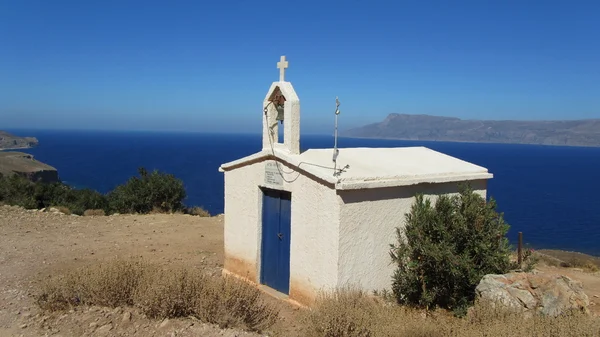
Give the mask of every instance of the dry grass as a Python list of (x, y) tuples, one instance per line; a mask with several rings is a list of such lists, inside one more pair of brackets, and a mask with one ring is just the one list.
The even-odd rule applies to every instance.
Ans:
[(304, 327), (303, 336), (310, 337), (378, 337), (405, 336), (459, 336), (463, 337), (480, 336), (600, 336), (600, 319), (576, 313), (557, 318), (553, 318), (537, 316), (527, 319), (521, 314), (509, 312), (498, 306), (494, 307), (488, 303), (478, 303), (468, 318), (457, 318), (442, 310), (426, 312), (402, 307), (370, 297), (357, 290), (347, 289), (339, 291), (322, 294), (313, 309), (307, 312), (303, 320)]
[(197, 206), (195, 206), (186, 209), (186, 213), (191, 215), (203, 217), (209, 217), (211, 216), (210, 213), (201, 207)]
[(83, 305), (97, 305), (114, 307), (124, 305), (133, 305), (133, 295), (142, 275), (149, 272), (148, 267), (145, 263), (136, 261), (114, 261), (110, 263), (104, 263), (76, 270), (53, 278), (44, 284), (42, 291), (37, 297), (37, 303), (42, 309), (51, 311), (64, 310), (72, 306)]
[(581, 253), (556, 250), (540, 250), (536, 252), (541, 261), (550, 266), (570, 267), (575, 268), (580, 268), (592, 272), (596, 272), (600, 270), (600, 258), (593, 256)]
[(84, 212), (83, 216), (105, 216), (106, 214), (104, 210), (102, 209), (89, 209), (85, 211)]
[(72, 213), (70, 209), (66, 207), (62, 206), (59, 206), (55, 207), (58, 211), (62, 213), (67, 215), (71, 215)]
[(64, 310), (76, 305), (95, 305), (112, 307), (121, 306), (135, 306), (141, 309), (143, 313), (153, 318), (168, 318), (193, 316), (205, 322), (216, 324), (222, 327), (235, 327), (253, 331), (262, 331), (272, 326), (278, 319), (278, 309), (262, 301), (260, 291), (247, 283), (231, 278), (222, 278), (203, 275), (200, 271), (181, 268), (162, 269), (157, 266), (140, 261), (128, 261), (115, 260), (82, 268), (51, 279), (46, 283), (36, 300), (41, 309), (53, 311)]

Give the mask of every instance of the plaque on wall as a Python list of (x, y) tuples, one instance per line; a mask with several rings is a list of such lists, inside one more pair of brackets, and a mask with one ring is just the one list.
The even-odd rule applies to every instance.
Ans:
[(268, 186), (276, 186), (278, 187), (283, 186), (283, 178), (280, 171), (277, 166), (277, 163), (274, 161), (267, 161), (265, 164), (265, 184)]

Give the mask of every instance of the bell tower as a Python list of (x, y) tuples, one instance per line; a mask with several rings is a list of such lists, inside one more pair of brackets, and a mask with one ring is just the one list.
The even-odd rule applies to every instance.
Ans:
[[(263, 151), (271, 151), (275, 149), (286, 152), (290, 154), (300, 154), (300, 102), (298, 97), (290, 82), (285, 81), (285, 70), (288, 66), (285, 56), (281, 56), (280, 62), (276, 63), (280, 71), (280, 77), (278, 82), (273, 82), (263, 102)], [(283, 143), (279, 138), (279, 127), (283, 127)]]

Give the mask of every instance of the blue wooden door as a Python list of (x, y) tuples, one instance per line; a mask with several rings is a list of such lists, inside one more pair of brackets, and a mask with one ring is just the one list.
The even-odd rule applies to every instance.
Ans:
[(291, 193), (283, 191), (264, 189), (263, 194), (262, 238), (261, 242), (261, 271), (260, 282), (276, 290), (285, 294), (289, 294), (290, 264), (290, 238), (291, 216)]

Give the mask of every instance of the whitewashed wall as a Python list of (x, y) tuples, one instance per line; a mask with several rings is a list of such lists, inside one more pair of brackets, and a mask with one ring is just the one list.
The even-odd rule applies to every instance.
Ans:
[[(301, 303), (310, 303), (319, 289), (335, 287), (338, 283), (338, 259), (340, 202), (335, 192), (331, 187), (296, 172), (290, 167), (279, 164), (285, 178), (283, 186), (274, 188), (292, 192), (291, 207), (290, 298)], [(260, 254), (262, 207), (262, 193), (259, 186), (266, 186), (264, 182), (266, 162), (260, 162), (225, 172), (225, 223), (224, 227), (225, 253), (225, 271), (247, 278), (253, 282), (258, 283), (260, 278)]]
[[(339, 199), (341, 205), (338, 282), (338, 286), (352, 285), (359, 286), (368, 291), (390, 289), (393, 272), (395, 267), (391, 262), (389, 245), (396, 242), (395, 227), (405, 226), (405, 214), (409, 212), (417, 193), (422, 193), (433, 200), (440, 194), (454, 194), (458, 192), (457, 183), (445, 183), (443, 184), (422, 184), (402, 187), (344, 191), (338, 191)], [(472, 188), (485, 198), (487, 181), (483, 180), (471, 181)]]

